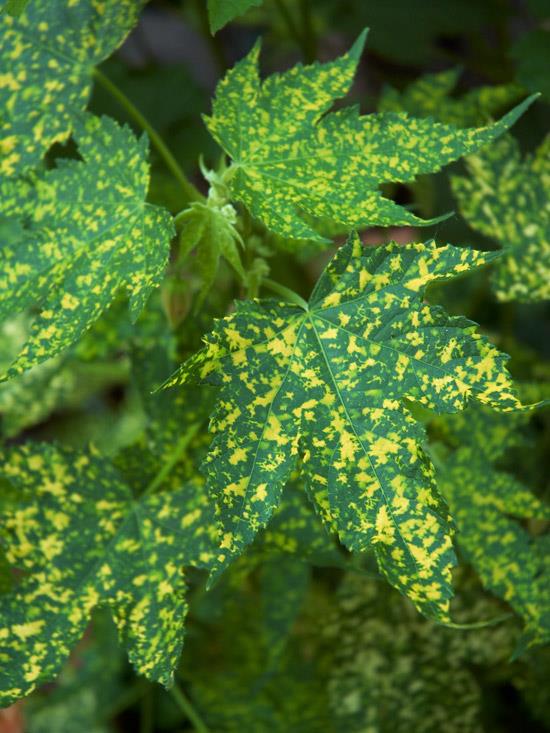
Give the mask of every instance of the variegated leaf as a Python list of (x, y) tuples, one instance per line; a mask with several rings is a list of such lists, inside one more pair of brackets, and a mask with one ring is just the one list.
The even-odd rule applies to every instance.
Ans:
[[(183, 565), (207, 566), (212, 558), (211, 512), (200, 480), (172, 481), (167, 485), (171, 490), (157, 494), (145, 491), (136, 499), (124, 476), (128, 462), (119, 459), (117, 467), (94, 451), (78, 452), (45, 444), (28, 444), (5, 450), (2, 472), (20, 493), (20, 501), (3, 516), (0, 537), (10, 564), (24, 574), (12, 591), (0, 597), (0, 705), (6, 706), (28, 694), (35, 686), (54, 677), (87, 626), (92, 610), (104, 604), (111, 609), (121, 639), (137, 672), (170, 687), (183, 642), (183, 622), (187, 608), (184, 593)], [(147, 472), (147, 462), (142, 452), (142, 475)]]
[(423, 302), (424, 288), (432, 281), (450, 278), (489, 261), (493, 255), (431, 243), (363, 249), (356, 235), (339, 251), (318, 282), (307, 306), (287, 305), (274, 301), (238, 303), (236, 313), (217, 323), (204, 348), (184, 364), (171, 383), (202, 379), (222, 387), (211, 423), (214, 439), (205, 466), (209, 489), (216, 498), (223, 535), (221, 565), (244, 548), (268, 521), (301, 452), (309, 491), (323, 517), (351, 550), (375, 549), (379, 565), (392, 584), (408, 595), (424, 612), (445, 618), (451, 593), (450, 572), (454, 560), (446, 507), (436, 490), (432, 466), (422, 448), (425, 432), (406, 407), (407, 398), (440, 412), (456, 412), (471, 398), (505, 411), (519, 406), (503, 356), (466, 319), (449, 317), (442, 309)]
[(400, 113), (361, 116), (356, 106), (328, 112), (334, 101), (344, 96), (350, 88), (365, 39), (364, 32), (348, 53), (335, 61), (303, 67), (299, 64), (288, 72), (273, 75), (261, 83), (258, 71), (259, 44), (218, 83), (212, 114), (206, 121), (209, 131), (234, 162), (224, 175), (233, 197), (241, 202), (270, 229), (283, 237), (324, 240), (302, 215), (331, 220), (350, 228), (379, 225), (428, 224), (437, 220), (424, 221), (383, 196), (379, 189), (381, 183), (413, 181), (417, 175), (436, 171), (448, 163), (477, 150), (503, 133), (533, 101), (534, 97), (527, 99), (495, 124), (477, 129), (459, 129), (427, 119), (414, 119)]
[(0, 175), (17, 175), (26, 169), (34, 167), (54, 142), (62, 142), (67, 139), (72, 129), (75, 116), (85, 109), (91, 92), (93, 68), (111, 54), (122, 42), (135, 23), (142, 5), (142, 0), (118, 0), (112, 3), (101, 0), (78, 0), (68, 3), (61, 0), (32, 0), (18, 18), (0, 12), (0, 107), (2, 118), (0, 133)]
[(111, 303), (122, 287), (128, 292), (132, 318), (138, 317), (152, 289), (161, 279), (167, 260), (173, 225), (168, 211), (145, 202), (149, 179), (146, 138), (136, 139), (128, 127), (120, 127), (111, 119), (85, 116), (76, 124), (75, 135), (83, 161), (59, 160), (56, 169), (35, 175), (32, 186), (23, 181), (1, 182), (3, 196), (0, 207), (7, 219), (29, 218), (30, 222), (15, 239), (8, 238), (2, 249), (2, 270), (0, 276), (0, 319), (29, 306), (41, 307), (28, 339), (6, 374), (14, 376), (60, 352), (76, 341)]
[(492, 279), (493, 286), (498, 298), (504, 301), (515, 300), (531, 302), (550, 298), (550, 135), (546, 138), (536, 151), (522, 160), (518, 144), (512, 136), (506, 136), (488, 149), (467, 159), (468, 177), (453, 177), (452, 186), (462, 214), (472, 227), (488, 237), (498, 240), (506, 255), (497, 263)]
[(485, 123), (519, 98), (522, 94), (521, 88), (516, 85), (485, 86), (471, 89), (458, 98), (451, 96), (460, 76), (460, 69), (455, 68), (432, 74), (427, 74), (412, 82), (402, 93), (391, 87), (386, 88), (382, 94), (378, 108), (380, 112), (406, 112), (415, 117), (432, 117), (436, 120), (459, 127), (466, 127)]
[(522, 445), (521, 425), (529, 419), (528, 414), (498, 415), (485, 408), (472, 407), (460, 415), (437, 419), (436, 428), (443, 426), (443, 433), (449, 443), (457, 445), (453, 453), (447, 456), (438, 470), (438, 485), (448, 501), (457, 527), (456, 537), (459, 548), (478, 574), (485, 588), (507, 602), (525, 622), (525, 632), (519, 648), (547, 642), (550, 638), (550, 597), (548, 571), (538, 549), (537, 541), (518, 520), (523, 519), (539, 519), (550, 520), (550, 507), (543, 504), (524, 484), (509, 473), (497, 469), (492, 463), (505, 454), (510, 447)]

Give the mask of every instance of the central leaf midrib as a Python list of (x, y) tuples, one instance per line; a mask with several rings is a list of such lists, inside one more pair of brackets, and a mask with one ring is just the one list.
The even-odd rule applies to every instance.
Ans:
[(420, 574), (420, 568), (414, 556), (409, 549), (409, 545), (402, 536), (399, 525), (395, 517), (387, 496), (382, 482), (372, 462), (371, 458), (362, 441), (356, 431), (354, 423), (350, 416), (344, 399), (340, 391), (335, 377), (332, 371), (328, 357), (324, 349), (312, 316), (309, 318), (327, 368), (334, 386), (335, 391), (345, 412), (349, 424), (371, 467), (371, 469), (378, 483), (385, 504), (388, 510), (398, 535), (401, 541), (407, 550), (407, 552), (413, 561), (417, 574)]

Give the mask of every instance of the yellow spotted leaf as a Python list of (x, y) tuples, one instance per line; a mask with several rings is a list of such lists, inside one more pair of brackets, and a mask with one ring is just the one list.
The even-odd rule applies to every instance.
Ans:
[(233, 162), (224, 177), (233, 197), (242, 203), (272, 231), (284, 237), (324, 240), (317, 229), (309, 223), (311, 218), (332, 221), (349, 229), (376, 225), (429, 224), (441, 219), (425, 221), (382, 195), (379, 186), (384, 183), (413, 181), (417, 175), (436, 171), (451, 162), (476, 151), (499, 136), (515, 122), (535, 97), (528, 98), (496, 123), (485, 127), (461, 129), (432, 120), (411, 118), (406, 113), (360, 114), (356, 106), (329, 112), (335, 100), (346, 95), (351, 86), (365, 39), (364, 32), (348, 53), (333, 62), (295, 67), (281, 74), (275, 74), (261, 82), (258, 71), (259, 44), (218, 83), (212, 115), (206, 118), (208, 129)]
[(91, 92), (93, 68), (109, 56), (122, 42), (135, 23), (142, 4), (141, 0), (119, 0), (115, 2), (102, 0), (32, 0), (23, 11), (22, 2), (8, 2), (7, 13), (0, 13), (0, 112), (2, 124), (0, 128), (0, 174), (15, 175), (35, 166), (53, 143), (65, 141), (72, 130), (74, 117), (85, 109)]
[(529, 419), (528, 414), (499, 415), (486, 408), (475, 406), (460, 415), (437, 419), (436, 424), (447, 442), (457, 447), (443, 459), (437, 473), (438, 485), (449, 503), (457, 528), (457, 543), (465, 558), (474, 568), (487, 589), (508, 603), (525, 623), (524, 635), (519, 644), (519, 649), (548, 642), (550, 638), (550, 587), (547, 569), (538, 547), (538, 540), (517, 520), (526, 519), (550, 520), (550, 506), (545, 505), (520, 481), (510, 474), (495, 467), (494, 462), (503, 456), (509, 448), (524, 442), (518, 428)]
[(149, 294), (162, 277), (168, 256), (170, 239), (174, 232), (171, 216), (166, 210), (145, 202), (149, 180), (146, 138), (137, 139), (129, 128), (120, 126), (108, 117), (97, 118), (87, 114), (75, 124), (75, 136), (83, 161), (58, 159), (57, 168), (35, 175), (31, 185), (25, 181), (0, 181), (0, 211), (8, 221), (21, 219), (25, 223), (16, 236), (7, 236), (2, 248), (0, 279), (0, 320), (30, 306), (40, 308), (28, 338), (6, 375), (14, 376), (59, 353), (79, 339), (113, 301), (122, 287), (129, 295), (130, 310), (133, 320), (139, 315)]
[(451, 570), (454, 560), (446, 505), (436, 490), (433, 467), (423, 450), (424, 430), (407, 409), (407, 398), (438, 412), (457, 412), (472, 398), (500, 410), (513, 410), (519, 406), (502, 354), (464, 318), (448, 316), (442, 309), (424, 302), (424, 290), (431, 281), (452, 278), (491, 260), (495, 255), (429, 243), (363, 248), (356, 235), (334, 257), (318, 282), (307, 305), (290, 305), (273, 301), (238, 303), (234, 314), (217, 322), (202, 351), (191, 357), (169, 383), (182, 383), (197, 379), (221, 386), (211, 424), (214, 440), (205, 464), (208, 487), (216, 500), (223, 535), (216, 572), (251, 542), (259, 529), (267, 524), (300, 454), (309, 492), (322, 517), (352, 551), (374, 548), (380, 567), (392, 584), (408, 595), (423, 612), (442, 618), (447, 617)]
[(488, 237), (497, 240), (506, 255), (497, 262), (492, 278), (493, 287), (499, 300), (530, 302), (550, 299), (550, 135), (546, 138), (536, 151), (522, 159), (518, 144), (513, 137), (507, 136), (486, 150), (466, 159), (469, 177), (453, 177), (452, 188), (463, 216), (472, 227)]
[(382, 94), (378, 108), (380, 112), (406, 112), (415, 117), (432, 117), (439, 121), (461, 127), (471, 126), (485, 123), (523, 95), (521, 87), (514, 85), (484, 86), (471, 89), (458, 98), (451, 96), (455, 88), (461, 73), (460, 69), (454, 68), (445, 71), (421, 76), (401, 92), (391, 87), (387, 87)]
[[(100, 605), (110, 607), (120, 637), (137, 672), (170, 687), (183, 642), (183, 622), (187, 610), (183, 565), (207, 566), (211, 555), (213, 517), (200, 479), (178, 480), (177, 474), (162, 494), (142, 492), (136, 499), (126, 478), (136, 475), (126, 456), (121, 456), (115, 465), (92, 450), (79, 452), (46, 444), (28, 444), (5, 450), (2, 473), (19, 493), (19, 501), (4, 512), (0, 534), (9, 563), (23, 574), (13, 590), (0, 596), (0, 708), (8, 705), (31, 692), (38, 685), (54, 677), (85, 630), (93, 610)], [(140, 452), (141, 478), (148, 472), (150, 461), (144, 448)]]

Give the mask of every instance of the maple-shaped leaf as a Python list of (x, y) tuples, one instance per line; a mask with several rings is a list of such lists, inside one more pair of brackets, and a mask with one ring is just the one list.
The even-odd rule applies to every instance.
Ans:
[(512, 84), (506, 85), (488, 86), (471, 89), (458, 98), (451, 96), (462, 71), (458, 67), (441, 72), (423, 75), (409, 85), (401, 92), (391, 87), (384, 88), (378, 108), (380, 112), (406, 112), (415, 117), (432, 117), (439, 121), (460, 127), (472, 126), (484, 123), (523, 95), (521, 87)]
[[(0, 596), (0, 705), (5, 706), (29, 693), (37, 685), (54, 677), (87, 626), (92, 610), (101, 605), (111, 608), (120, 637), (137, 672), (170, 687), (183, 640), (183, 622), (187, 608), (182, 569), (183, 565), (208, 565), (213, 544), (208, 529), (214, 523), (201, 480), (174, 481), (159, 495), (146, 490), (136, 499), (125, 477), (123, 460), (117, 469), (109, 460), (91, 450), (79, 452), (43, 444), (28, 444), (5, 450), (2, 472), (20, 493), (20, 502), (3, 516), (0, 536), (9, 562), (23, 574), (12, 592)], [(142, 460), (142, 474), (147, 462)]]
[(331, 261), (304, 307), (271, 301), (237, 303), (235, 314), (217, 322), (202, 351), (191, 357), (169, 383), (203, 380), (222, 386), (211, 422), (214, 439), (205, 466), (209, 489), (216, 498), (223, 535), (221, 565), (244, 548), (268, 521), (301, 452), (309, 491), (323, 517), (352, 551), (374, 547), (380, 567), (392, 583), (426, 612), (446, 617), (453, 555), (446, 506), (436, 491), (433, 468), (422, 448), (425, 432), (406, 407), (405, 399), (413, 399), (438, 412), (460, 411), (471, 397), (505, 411), (518, 407), (503, 355), (464, 318), (449, 317), (441, 308), (423, 302), (425, 287), (432, 281), (450, 278), (491, 260), (495, 255), (434, 244), (387, 245), (365, 250), (355, 235)]
[(425, 221), (383, 196), (378, 187), (382, 183), (413, 181), (417, 175), (436, 171), (448, 163), (477, 150), (503, 133), (533, 101), (534, 97), (527, 99), (495, 124), (477, 129), (459, 129), (427, 119), (415, 119), (399, 113), (360, 115), (356, 106), (328, 113), (334, 101), (346, 94), (351, 86), (365, 37), (364, 32), (348, 53), (335, 61), (303, 67), (298, 65), (283, 74), (275, 74), (261, 83), (258, 72), (259, 44), (218, 83), (212, 116), (205, 118), (208, 129), (234, 163), (224, 175), (233, 197), (245, 204), (252, 214), (278, 235), (295, 238), (323, 239), (301, 214), (327, 219), (351, 228), (379, 225), (428, 224), (439, 220)]
[(123, 653), (117, 640), (116, 631), (107, 611), (103, 610), (94, 614), (92, 625), (86, 638), (63, 669), (54, 686), (48, 685), (25, 701), (25, 725), (35, 733), (70, 733), (77, 730), (89, 733), (110, 733), (106, 712), (111, 710), (127, 689), (125, 685), (127, 672)]
[(93, 67), (109, 56), (122, 42), (135, 23), (142, 5), (141, 0), (120, 0), (114, 3), (101, 0), (78, 0), (68, 3), (62, 0), (33, 0), (19, 18), (0, 12), (0, 108), (2, 112), (2, 126), (0, 130), (0, 174), (13, 175), (35, 166), (54, 142), (61, 142), (67, 139), (73, 127), (74, 118), (85, 109), (91, 92)]
[(478, 574), (484, 587), (511, 605), (525, 623), (525, 631), (518, 648), (547, 642), (550, 638), (550, 599), (548, 575), (543, 569), (543, 560), (539, 553), (536, 539), (516, 520), (521, 519), (550, 519), (550, 507), (545, 505), (520, 481), (510, 474), (496, 468), (493, 464), (513, 446), (524, 444), (519, 428), (529, 419), (527, 414), (498, 415), (485, 408), (475, 406), (460, 415), (437, 419), (436, 426), (442, 426), (447, 441), (459, 446), (442, 461), (438, 471), (438, 484), (449, 503), (457, 528), (457, 544)]
[(550, 135), (546, 138), (535, 152), (522, 158), (517, 141), (511, 136), (506, 136), (486, 150), (467, 159), (466, 163), (470, 177), (452, 177), (452, 188), (463, 216), (472, 227), (488, 237), (497, 240), (506, 254), (496, 265), (491, 279), (497, 298), (504, 301), (513, 300), (531, 302), (550, 298), (550, 210), (548, 203), (550, 192)]
[(57, 168), (36, 175), (32, 189), (23, 182), (3, 182), (2, 190), (4, 194), (0, 207), (6, 218), (27, 217), (30, 221), (15, 240), (9, 239), (3, 247), (0, 280), (0, 320), (29, 306), (41, 307), (27, 341), (8, 371), (8, 376), (14, 376), (55, 355), (76, 341), (111, 303), (122, 287), (128, 292), (131, 316), (135, 320), (142, 309), (150, 292), (160, 281), (167, 261), (170, 239), (174, 231), (171, 217), (166, 210), (145, 202), (149, 179), (146, 138), (137, 139), (128, 127), (119, 127), (112, 119), (87, 116), (76, 124), (75, 135), (83, 161), (59, 159)]
[(214, 34), (224, 26), (236, 17), (243, 14), (251, 7), (261, 5), (263, 0), (208, 0), (208, 13), (211, 32)]
[(197, 300), (196, 308), (198, 308), (213, 285), (218, 270), (220, 257), (224, 258), (232, 267), (242, 282), (246, 281), (246, 275), (240, 257), (239, 250), (243, 245), (241, 237), (235, 227), (237, 219), (235, 209), (229, 204), (222, 206), (209, 205), (199, 202), (194, 202), (185, 210), (179, 214), (176, 220), (177, 225), (180, 230), (180, 257), (184, 259), (192, 250), (196, 250), (194, 260), (197, 269), (202, 281), (202, 285)]

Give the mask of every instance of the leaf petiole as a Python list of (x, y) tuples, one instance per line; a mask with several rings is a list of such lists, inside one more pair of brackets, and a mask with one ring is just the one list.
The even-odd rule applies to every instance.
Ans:
[(309, 304), (302, 297), (292, 290), (269, 278), (262, 279), (262, 285), (269, 289), (273, 292), (281, 296), (286, 300), (298, 305), (306, 311), (309, 311)]
[(176, 683), (169, 691), (177, 705), (194, 727), (196, 733), (211, 733), (205, 724), (189, 699), (179, 687)]

